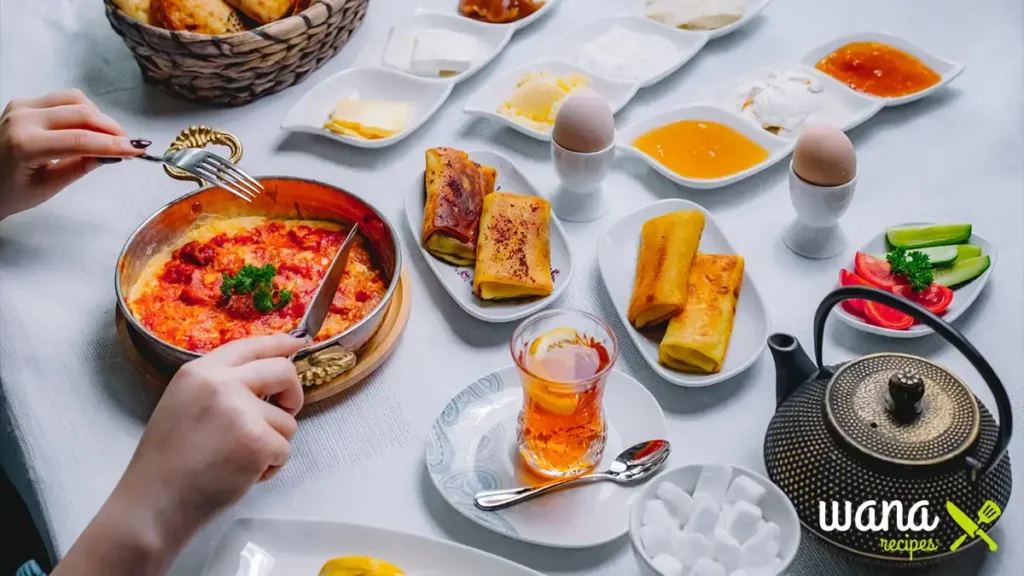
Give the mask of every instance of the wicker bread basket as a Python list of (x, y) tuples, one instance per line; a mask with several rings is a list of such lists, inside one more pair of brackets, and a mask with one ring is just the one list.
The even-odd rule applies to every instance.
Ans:
[(363, 21), (370, 0), (319, 0), (303, 12), (249, 31), (217, 36), (167, 30), (144, 24), (120, 11), (112, 0), (104, 0), (108, 20), (133, 53), (145, 79), (187, 99), (211, 104), (232, 106), (245, 104), (298, 83), (337, 53)]

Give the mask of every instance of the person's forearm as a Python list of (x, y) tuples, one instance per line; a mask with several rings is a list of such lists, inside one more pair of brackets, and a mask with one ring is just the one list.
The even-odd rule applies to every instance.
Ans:
[(192, 534), (184, 530), (168, 527), (166, 521), (151, 503), (129, 495), (130, 489), (122, 482), (79, 538), (70, 551), (54, 570), (51, 576), (147, 576), (163, 574)]

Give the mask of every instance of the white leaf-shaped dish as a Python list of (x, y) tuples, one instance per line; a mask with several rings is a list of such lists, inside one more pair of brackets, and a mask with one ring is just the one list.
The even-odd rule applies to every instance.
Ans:
[[(487, 322), (498, 323), (515, 321), (526, 317), (545, 308), (558, 298), (571, 281), (574, 273), (574, 265), (571, 251), (565, 231), (556, 216), (552, 212), (550, 228), (550, 252), (553, 281), (553, 292), (546, 297), (521, 301), (488, 301), (478, 298), (473, 291), (474, 266), (456, 266), (438, 259), (425, 250), (420, 242), (426, 194), (423, 174), (412, 184), (405, 198), (405, 209), (407, 221), (418, 248), (438, 280), (460, 307), (473, 317)], [(472, 151), (468, 153), (470, 159), (482, 165), (494, 167), (497, 171), (496, 190), (543, 197), (540, 193), (511, 160), (499, 154), (487, 151)]]
[(667, 199), (647, 205), (612, 225), (601, 239), (598, 246), (598, 260), (601, 277), (621, 322), (643, 357), (655, 372), (671, 383), (686, 387), (704, 387), (732, 378), (750, 367), (762, 355), (770, 330), (770, 319), (764, 303), (749, 273), (745, 270), (731, 337), (724, 365), (719, 373), (706, 375), (677, 372), (662, 366), (658, 360), (658, 350), (663, 330), (649, 334), (640, 332), (630, 324), (627, 315), (635, 278), (642, 226), (647, 220), (664, 214), (681, 210), (699, 210), (705, 214), (705, 225), (699, 248), (699, 252), (717, 254), (736, 254), (721, 228), (710, 213), (698, 204), (682, 199)]
[(507, 45), (514, 33), (510, 28), (496, 27), (454, 14), (419, 11), (404, 21), (393, 27), (381, 58), (381, 65), (412, 75), (411, 71), (388, 61), (387, 54), (391, 51), (405, 54), (410, 60), (413, 48), (415, 31), (423, 29), (443, 29), (471, 36), (477, 39), (479, 50), (477, 58), (469, 69), (457, 75), (448, 77), (425, 77), (412, 74), (417, 77), (439, 82), (461, 82), (471, 77), (491, 62)]
[[(744, 76), (739, 80), (716, 92), (713, 98), (714, 103), (732, 112), (737, 113), (757, 127), (762, 128), (754, 119), (740, 113), (738, 106), (741, 102), (736, 98), (740, 88), (751, 82), (766, 78), (771, 72), (785, 70), (797, 70), (819, 80), (823, 88), (823, 92), (832, 96), (850, 112), (850, 116), (846, 123), (838, 127), (845, 131), (849, 131), (875, 116), (883, 107), (877, 100), (848, 89), (845, 85), (830, 76), (810, 67), (799, 65), (788, 66), (766, 67)], [(781, 138), (791, 138), (783, 134)]]
[[(963, 65), (937, 56), (910, 42), (897, 36), (880, 32), (864, 32), (842, 36), (824, 44), (813, 50), (801, 59), (801, 63), (806, 66), (812, 68), (823, 58), (844, 45), (854, 42), (877, 42), (887, 44), (905, 52), (917, 58), (941, 76), (941, 80), (937, 84), (915, 93), (900, 97), (879, 97), (864, 93), (864, 96), (875, 100), (886, 106), (895, 106), (915, 101), (931, 94), (956, 78), (964, 69)], [(844, 84), (840, 83), (848, 90), (853, 90)]]
[[(488, 26), (499, 28), (509, 29), (515, 31), (526, 27), (532, 24), (552, 11), (562, 0), (546, 0), (544, 5), (538, 10), (525, 18), (513, 22), (502, 24), (497, 24), (482, 22)], [(460, 10), (460, 0), (424, 0), (418, 11), (425, 11), (427, 10), (448, 13), (472, 20), (472, 19), (461, 15)]]
[(682, 30), (673, 30), (648, 18), (637, 16), (619, 16), (595, 21), (571, 31), (567, 34), (558, 37), (551, 46), (548, 53), (556, 55), (595, 74), (602, 74), (601, 70), (590, 69), (578, 57), (579, 51), (586, 43), (594, 40), (618, 28), (649, 36), (658, 36), (672, 43), (677, 51), (677, 56), (666, 64), (663, 68), (638, 81), (630, 78), (616, 78), (613, 74), (603, 73), (610, 79), (628, 83), (637, 83), (643, 88), (656, 84), (678, 70), (693, 58), (706, 44), (709, 38), (709, 34)]
[[(401, 141), (419, 128), (434, 115), (450, 94), (454, 86), (453, 82), (439, 82), (414, 76), (389, 69), (366, 67), (345, 70), (323, 81), (311, 89), (298, 100), (289, 111), (281, 125), (284, 130), (321, 135), (356, 147), (373, 149), (386, 147)], [(373, 140), (352, 137), (327, 130), (324, 126), (339, 100), (348, 98), (375, 100), (406, 101), (412, 106), (405, 130), (391, 137)]]
[[(723, 187), (742, 180), (760, 172), (775, 164), (787, 156), (794, 147), (794, 141), (775, 136), (736, 114), (719, 107), (707, 104), (693, 104), (663, 112), (639, 121), (620, 131), (617, 138), (617, 149), (624, 155), (641, 159), (671, 181), (690, 188), (701, 189), (713, 189)], [(681, 176), (656, 159), (643, 152), (634, 146), (635, 140), (650, 131), (665, 125), (684, 120), (701, 120), (721, 123), (737, 131), (766, 149), (770, 155), (765, 160), (747, 169), (728, 176), (711, 179), (698, 179)]]
[(530, 72), (545, 71), (556, 77), (563, 77), (573, 74), (582, 74), (591, 80), (590, 88), (608, 100), (614, 114), (618, 113), (635, 95), (639, 88), (637, 84), (619, 82), (587, 71), (570, 63), (552, 60), (533, 63), (498, 78), (480, 89), (465, 106), (464, 111), (470, 115), (494, 120), (533, 138), (544, 141), (551, 141), (551, 132), (538, 130), (497, 113), (502, 104), (510, 98), (524, 75)]
[[(990, 257), (990, 267), (982, 274), (967, 284), (955, 290), (953, 300), (948, 309), (941, 316), (946, 322), (951, 323), (961, 316), (976, 300), (986, 285), (997, 263), (997, 252), (993, 245), (975, 232), (967, 243), (982, 247), (982, 254)], [(833, 308), (833, 313), (846, 324), (858, 330), (878, 335), (904, 339), (920, 337), (935, 333), (932, 329), (917, 323), (907, 330), (895, 330), (873, 325), (850, 313), (840, 305)], [(860, 252), (876, 256), (884, 255), (889, 249), (884, 229), (859, 249)], [(919, 222), (899, 224), (894, 226), (911, 226), (928, 224)], [(854, 262), (850, 261), (846, 268), (850, 272), (855, 272)]]
[[(742, 17), (738, 20), (726, 26), (712, 30), (689, 30), (674, 28), (653, 20), (658, 25), (668, 30), (678, 30), (682, 32), (698, 32), (706, 35), (711, 39), (719, 38), (733, 32), (746, 25), (770, 4), (772, 0), (748, 0), (746, 9)], [(645, 17), (644, 3), (639, 0), (636, 1), (640, 6), (640, 14)]]

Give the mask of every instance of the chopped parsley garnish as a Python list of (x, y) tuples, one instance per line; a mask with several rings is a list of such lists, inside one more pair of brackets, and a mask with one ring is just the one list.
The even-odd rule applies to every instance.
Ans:
[(895, 276), (903, 277), (910, 284), (912, 291), (919, 292), (928, 288), (933, 281), (933, 271), (931, 267), (930, 257), (925, 253), (918, 251), (909, 251), (905, 248), (897, 247), (887, 254), (886, 259), (890, 267), (890, 273)]
[[(225, 300), (233, 295), (253, 294), (253, 304), (257, 311), (265, 313), (280, 309), (287, 305), (292, 300), (292, 293), (288, 290), (275, 291), (273, 284), (273, 279), (276, 274), (276, 268), (270, 264), (260, 267), (245, 264), (235, 275), (224, 274), (220, 290)], [(276, 292), (277, 301), (273, 300)]]

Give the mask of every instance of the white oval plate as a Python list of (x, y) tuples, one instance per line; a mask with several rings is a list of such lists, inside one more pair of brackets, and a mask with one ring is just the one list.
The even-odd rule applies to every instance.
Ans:
[[(480, 22), (491, 27), (509, 29), (515, 31), (527, 27), (553, 10), (562, 0), (547, 0), (541, 8), (529, 16), (520, 20), (511, 23), (503, 24), (497, 24)], [(460, 0), (426, 0), (421, 3), (423, 4), (417, 11), (427, 10), (453, 14), (469, 20), (474, 20), (461, 15), (459, 10)]]
[[(405, 210), (408, 224), (420, 251), (431, 270), (456, 303), (472, 316), (483, 321), (494, 323), (510, 322), (524, 318), (548, 306), (558, 298), (572, 280), (574, 269), (572, 254), (565, 232), (559, 220), (552, 211), (550, 231), (551, 262), (553, 278), (553, 292), (546, 297), (518, 302), (486, 301), (479, 298), (473, 292), (474, 266), (458, 266), (439, 260), (428, 252), (419, 241), (422, 234), (422, 224), (424, 216), (425, 190), (423, 174), (411, 187), (405, 197)], [(540, 197), (544, 197), (521, 172), (511, 160), (499, 154), (487, 151), (471, 151), (467, 153), (474, 162), (492, 167), (497, 170), (496, 190)]]
[[(765, 67), (743, 77), (738, 81), (716, 92), (713, 102), (751, 122), (755, 127), (762, 128), (754, 119), (742, 114), (738, 106), (743, 100), (736, 98), (740, 88), (748, 83), (766, 78), (770, 72), (790, 69), (800, 71), (817, 79), (821, 82), (824, 91), (839, 101), (850, 113), (850, 117), (844, 125), (839, 127), (845, 132), (862, 124), (877, 114), (884, 106), (876, 100), (854, 91), (832, 77), (811, 67), (801, 65)], [(779, 138), (791, 139), (790, 136), (783, 135)]]
[[(886, 106), (896, 106), (915, 101), (931, 94), (944, 86), (960, 75), (964, 68), (961, 64), (939, 57), (908, 41), (895, 35), (879, 32), (864, 32), (843, 36), (822, 45), (810, 52), (801, 59), (801, 63), (808, 67), (813, 68), (817, 62), (840, 47), (852, 42), (864, 41), (885, 43), (913, 55), (941, 76), (940, 82), (926, 89), (906, 96), (891, 98), (874, 96), (867, 94), (863, 96), (876, 100)], [(839, 82), (847, 90), (854, 91), (844, 84)]]
[[(744, 15), (738, 20), (726, 26), (717, 29), (704, 31), (698, 30), (689, 30), (674, 28), (653, 20), (658, 25), (668, 30), (678, 30), (682, 32), (695, 32), (705, 34), (711, 39), (719, 38), (733, 32), (746, 25), (770, 4), (772, 0), (747, 0), (747, 6)], [(645, 3), (641, 0), (636, 0), (639, 6), (641, 16), (646, 18), (645, 9)]]
[[(507, 45), (514, 33), (512, 29), (493, 26), (454, 14), (428, 12), (418, 11), (406, 20), (392, 28), (384, 53), (381, 58), (381, 64), (386, 67), (421, 78), (437, 82), (453, 82), (458, 83), (468, 79), (490, 63)], [(399, 32), (408, 32), (407, 38), (413, 38), (412, 33), (420, 29), (443, 29), (468, 35), (476, 38), (481, 50), (475, 63), (466, 71), (451, 77), (425, 77), (414, 74), (409, 70), (389, 61), (389, 52), (402, 53), (410, 59), (413, 48), (413, 41), (403, 45), (398, 44)]]
[[(450, 94), (454, 86), (453, 82), (439, 82), (388, 69), (367, 67), (345, 70), (323, 81), (304, 94), (290, 109), (281, 125), (282, 130), (321, 135), (349, 145), (361, 148), (376, 149), (392, 145), (404, 139), (421, 127), (428, 119), (434, 115)], [(357, 98), (371, 100), (407, 100), (412, 106), (405, 130), (391, 137), (373, 140), (356, 138), (333, 132), (322, 127), (328, 120), (338, 101), (347, 98)]]
[(408, 576), (452, 576), (458, 574), (486, 574), (492, 576), (543, 576), (537, 572), (499, 557), (454, 543), (376, 527), (327, 521), (262, 518), (243, 518), (233, 522), (210, 557), (203, 572), (204, 576), (316, 575), (326, 561), (339, 556), (371, 556), (390, 562), (404, 570)]
[[(797, 512), (791, 501), (779, 487), (761, 475), (742, 467), (730, 464), (734, 477), (741, 475), (747, 476), (765, 489), (765, 494), (760, 504), (765, 520), (776, 523), (780, 528), (780, 548), (779, 556), (782, 562), (777, 572), (771, 575), (784, 574), (795, 558), (801, 539), (801, 526)], [(644, 553), (640, 534), (645, 503), (655, 498), (658, 486), (663, 482), (670, 482), (692, 495), (704, 465), (717, 463), (702, 463), (700, 464), (689, 464), (665, 471), (649, 482), (633, 506), (630, 516), (630, 540), (643, 576), (659, 576), (658, 572)]]
[[(993, 245), (975, 232), (967, 243), (982, 246), (983, 255), (990, 255), (990, 266), (981, 276), (954, 291), (953, 301), (942, 317), (947, 322), (952, 323), (958, 318), (974, 303), (987, 283), (997, 263), (997, 252)], [(856, 329), (873, 334), (903, 339), (922, 337), (934, 333), (933, 329), (917, 323), (907, 330), (895, 330), (872, 325), (845, 310), (841, 304), (833, 307), (833, 313), (846, 324)], [(861, 247), (859, 251), (874, 256), (885, 254), (888, 250), (885, 231), (883, 230)], [(929, 223), (913, 223), (893, 224), (897, 226), (923, 225)], [(856, 272), (852, 261), (845, 267), (849, 272)], [(836, 287), (840, 286), (837, 279)]]
[(618, 78), (605, 74), (611, 79), (627, 83), (638, 83), (641, 89), (657, 83), (677, 71), (694, 57), (706, 44), (709, 38), (708, 34), (682, 30), (673, 30), (648, 18), (637, 16), (619, 16), (592, 22), (557, 38), (547, 53), (562, 55), (567, 61), (592, 73), (601, 74), (601, 71), (588, 69), (578, 58), (579, 50), (588, 42), (596, 39), (618, 27), (637, 33), (652, 36), (659, 36), (672, 43), (678, 52), (678, 56), (661, 70), (640, 81), (624, 78)]
[[(540, 545), (561, 548), (583, 548), (601, 545), (620, 537), (629, 530), (629, 507), (640, 491), (640, 486), (626, 486), (605, 482), (564, 490), (497, 512), (486, 512), (474, 507), (473, 498), (478, 491), (510, 488), (520, 486), (520, 478), (528, 476), (517, 450), (516, 425), (523, 398), (518, 368), (509, 366), (479, 379), (460, 392), (448, 403), (435, 422), (426, 445), (425, 461), (432, 480), (444, 499), (462, 514), (485, 528), (514, 539)], [(606, 383), (604, 405), (608, 426), (607, 441), (603, 459), (596, 469), (604, 470), (623, 449), (644, 441), (666, 438), (667, 432), (664, 415), (658, 403), (646, 388), (634, 379), (616, 370), (611, 370)]]
[[(723, 187), (750, 177), (768, 168), (783, 159), (792, 151), (794, 144), (793, 140), (778, 137), (764, 130), (737, 114), (716, 106), (705, 104), (693, 104), (663, 112), (639, 121), (621, 130), (617, 138), (617, 149), (624, 155), (641, 159), (668, 179), (683, 186), (698, 189), (713, 189)], [(760, 163), (740, 172), (724, 177), (712, 179), (696, 179), (684, 177), (676, 173), (654, 158), (636, 148), (633, 143), (637, 138), (650, 131), (665, 125), (682, 120), (702, 120), (722, 123), (739, 132), (765, 148), (769, 153), (769, 157)]]
[(533, 63), (503, 76), (483, 87), (469, 100), (464, 109), (468, 115), (491, 119), (510, 127), (526, 135), (542, 141), (551, 141), (551, 132), (537, 130), (498, 113), (499, 107), (510, 98), (522, 77), (529, 71), (546, 71), (554, 76), (562, 77), (576, 73), (586, 75), (591, 81), (590, 88), (607, 99), (614, 113), (618, 113), (636, 94), (639, 88), (637, 84), (619, 82), (587, 71), (570, 63), (552, 60)]
[(658, 359), (658, 349), (663, 330), (652, 337), (635, 329), (628, 320), (627, 314), (633, 288), (638, 257), (641, 229), (646, 220), (668, 213), (681, 210), (699, 210), (705, 214), (705, 225), (699, 248), (699, 252), (715, 254), (737, 254), (710, 212), (697, 204), (683, 199), (667, 199), (647, 205), (612, 225), (601, 239), (598, 246), (598, 260), (601, 277), (621, 321), (642, 356), (656, 373), (669, 382), (683, 387), (704, 387), (732, 378), (747, 369), (762, 355), (770, 332), (770, 319), (764, 303), (746, 267), (727, 354), (722, 370), (716, 374), (701, 375), (673, 371), (661, 365)]

